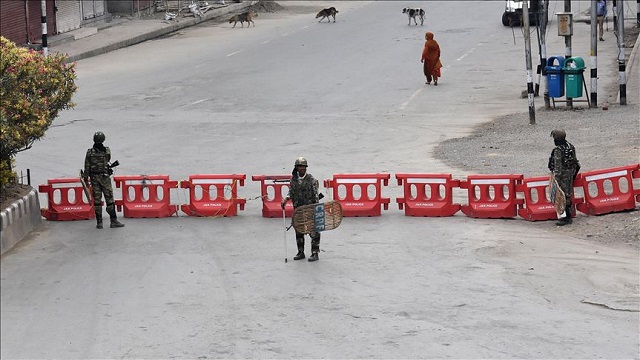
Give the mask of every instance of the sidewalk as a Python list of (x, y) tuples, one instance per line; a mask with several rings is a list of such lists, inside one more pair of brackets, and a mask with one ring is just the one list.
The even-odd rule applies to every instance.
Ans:
[(93, 26), (85, 27), (62, 34), (50, 37), (48, 43), (50, 52), (66, 53), (71, 62), (99, 55), (133, 45), (213, 19), (221, 17), (231, 13), (239, 13), (252, 5), (253, 1), (244, 1), (240, 3), (215, 4), (215, 7), (206, 12), (202, 18), (181, 15), (172, 20), (156, 19), (143, 19), (127, 17), (116, 17), (107, 22), (100, 22)]

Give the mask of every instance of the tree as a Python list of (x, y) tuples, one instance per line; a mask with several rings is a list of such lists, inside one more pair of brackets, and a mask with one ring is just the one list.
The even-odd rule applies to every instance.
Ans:
[(0, 35), (0, 182), (4, 185), (16, 178), (13, 169), (14, 158), (17, 153), (31, 148), (34, 142), (42, 138), (58, 114), (60, 110), (72, 108), (76, 105), (70, 100), (77, 89), (75, 82), (75, 63), (66, 64), (67, 56), (62, 54), (44, 55), (40, 52), (16, 46), (17, 45)]

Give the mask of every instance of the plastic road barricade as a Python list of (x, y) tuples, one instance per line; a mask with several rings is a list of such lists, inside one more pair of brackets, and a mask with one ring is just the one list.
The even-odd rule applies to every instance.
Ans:
[(343, 216), (347, 217), (372, 216), (380, 216), (382, 207), (387, 210), (391, 199), (382, 197), (382, 187), (387, 185), (390, 178), (390, 174), (375, 173), (362, 173), (360, 174), (335, 174), (332, 179), (327, 179), (324, 183), (326, 188), (332, 189), (333, 199), (339, 202), (343, 210)]
[(590, 215), (600, 215), (615, 212), (634, 209), (636, 199), (640, 193), (640, 189), (633, 189), (633, 176), (640, 167), (639, 163), (631, 165), (606, 169), (584, 172), (581, 173), (581, 177), (584, 196), (584, 202), (577, 205), (577, 209), (583, 213)]
[(238, 207), (243, 211), (247, 199), (238, 198), (238, 186), (244, 186), (245, 174), (197, 174), (189, 176), (189, 180), (181, 181), (180, 188), (189, 189), (189, 204), (185, 204), (181, 205), (181, 211), (190, 216), (213, 217), (211, 216), (226, 217), (236, 216), (238, 212)]
[(114, 176), (116, 187), (122, 189), (122, 199), (116, 201), (116, 206), (120, 212), (122, 210), (125, 218), (156, 218), (169, 217), (176, 213), (178, 209), (177, 205), (170, 205), (170, 189), (177, 188), (178, 182), (170, 180), (168, 175), (129, 175), (127, 176)]
[[(282, 217), (281, 200), (288, 194), (291, 176), (290, 174), (287, 175), (256, 175), (252, 176), (252, 181), (260, 181), (261, 187), (261, 195), (263, 204), (262, 215), (264, 217), (271, 218)], [(288, 202), (285, 208), (285, 217), (292, 217), (293, 213), (293, 207), (291, 202)]]
[(517, 199), (516, 186), (522, 182), (523, 175), (519, 174), (503, 174), (499, 175), (469, 175), (466, 181), (460, 180), (460, 188), (467, 189), (469, 203), (461, 206), (462, 212), (469, 217), (478, 218), (512, 218), (517, 216), (517, 210), (519, 205), (523, 203), (523, 199)]
[(397, 173), (395, 176), (399, 185), (403, 185), (403, 192), (404, 196), (396, 199), (400, 210), (404, 208), (406, 216), (441, 217), (451, 216), (460, 210), (460, 204), (453, 204), (453, 188), (459, 187), (459, 180), (452, 179), (452, 174), (427, 174), (405, 173)]
[(39, 185), (39, 192), (47, 194), (48, 200), (48, 208), (41, 209), (41, 215), (48, 220), (57, 221), (65, 221), (95, 219), (95, 213), (92, 199), (87, 200), (83, 194), (83, 188), (79, 177), (77, 178), (65, 178), (49, 179), (46, 185)]

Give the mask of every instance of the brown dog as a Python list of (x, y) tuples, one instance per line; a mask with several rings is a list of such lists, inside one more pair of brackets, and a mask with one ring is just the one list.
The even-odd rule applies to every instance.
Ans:
[(255, 22), (254, 24), (253, 18), (258, 16), (258, 13), (246, 12), (245, 13), (239, 14), (233, 16), (229, 19), (229, 23), (234, 23), (233, 29), (235, 27), (237, 23), (237, 22), (241, 22), (241, 26), (244, 27), (244, 22), (248, 22), (248, 26), (249, 28), (252, 23), (255, 28)]
[(335, 19), (336, 15), (339, 11), (334, 7), (329, 7), (331, 8), (326, 8), (317, 13), (316, 19), (321, 18), (319, 21), (320, 22), (325, 18), (327, 18), (328, 22), (332, 22), (331, 21), (329, 17), (333, 17), (333, 21), (335, 24)]

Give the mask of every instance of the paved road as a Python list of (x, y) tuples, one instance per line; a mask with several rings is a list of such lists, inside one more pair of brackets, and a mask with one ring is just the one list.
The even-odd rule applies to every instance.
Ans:
[[(259, 200), (249, 200), (245, 211), (233, 218), (124, 219), (125, 229), (96, 231), (91, 222), (50, 222), (2, 259), (2, 358), (114, 358), (118, 357), (251, 358), (638, 358), (638, 311), (638, 256), (550, 233), (527, 234), (517, 220), (475, 220), (460, 215), (449, 218), (407, 218), (395, 207), (375, 218), (347, 218), (339, 229), (324, 234), (319, 263), (284, 261), (282, 220), (261, 218)], [(409, 27), (395, 2), (352, 2), (341, 5), (337, 24), (318, 23), (312, 18), (316, 7), (297, 2), (289, 13), (261, 14), (254, 29), (230, 29), (229, 25), (208, 23), (170, 36), (78, 62), (78, 108), (63, 113), (43, 141), (18, 157), (18, 166), (32, 168), (35, 183), (76, 174), (94, 131), (103, 130), (124, 174), (167, 174), (178, 180), (194, 173), (245, 173), (249, 175), (287, 173), (298, 155), (309, 158), (309, 172), (322, 180), (340, 172), (456, 172), (428, 156), (437, 142), (469, 133), (471, 126), (499, 114), (524, 111), (522, 35), (500, 25), (501, 2), (428, 2), (427, 27)], [(419, 59), (425, 29), (433, 30), (443, 49), (444, 77), (438, 88), (423, 85)], [(249, 198), (259, 195), (258, 185), (248, 180), (240, 195)], [(552, 37), (549, 53), (563, 53), (562, 42)], [(287, 233), (287, 251), (290, 258), (295, 248), (292, 232)], [(588, 48), (587, 40), (575, 42), (575, 53)], [(393, 198), (402, 194), (392, 185), (384, 195)], [(184, 193), (176, 190), (173, 203), (185, 202)]]

